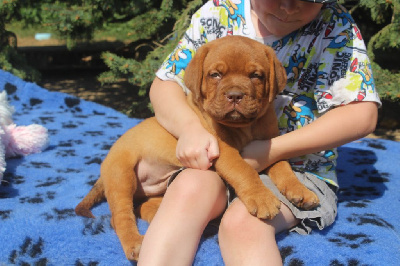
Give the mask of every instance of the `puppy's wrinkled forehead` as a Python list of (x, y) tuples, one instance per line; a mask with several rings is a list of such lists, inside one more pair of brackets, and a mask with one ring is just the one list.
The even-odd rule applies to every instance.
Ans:
[[(226, 41), (218, 45), (214, 45), (209, 51), (204, 61), (204, 67), (207, 69), (211, 68), (215, 68), (219, 71), (225, 72), (226, 71), (240, 71), (238, 72), (247, 71), (252, 71), (248, 68), (257, 67), (263, 67), (268, 65), (268, 60), (263, 45), (254, 41), (250, 42), (236, 42), (232, 41)], [(222, 67), (223, 69), (217, 69)]]

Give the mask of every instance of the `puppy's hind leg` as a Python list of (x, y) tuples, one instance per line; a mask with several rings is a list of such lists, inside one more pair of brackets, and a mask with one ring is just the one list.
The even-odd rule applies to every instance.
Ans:
[(139, 233), (137, 226), (133, 208), (133, 197), (137, 187), (137, 180), (134, 171), (134, 165), (132, 161), (128, 161), (129, 155), (120, 154), (117, 156), (110, 156), (103, 162), (101, 170), (104, 180), (105, 194), (112, 214), (111, 223), (118, 236), (127, 259), (132, 260), (137, 260), (143, 238)]
[(161, 203), (162, 199), (162, 197), (151, 197), (141, 204), (136, 208), (135, 207), (135, 212), (137, 216), (150, 223), (154, 217)]

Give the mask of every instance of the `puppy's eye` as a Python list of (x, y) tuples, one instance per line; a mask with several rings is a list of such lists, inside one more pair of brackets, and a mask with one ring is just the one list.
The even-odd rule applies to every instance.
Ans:
[(250, 77), (252, 79), (257, 79), (261, 80), (265, 77), (264, 76), (263, 74), (258, 72), (255, 72), (251, 74)]
[(208, 75), (210, 75), (210, 77), (218, 79), (221, 79), (222, 77), (222, 75), (218, 72), (212, 72)]

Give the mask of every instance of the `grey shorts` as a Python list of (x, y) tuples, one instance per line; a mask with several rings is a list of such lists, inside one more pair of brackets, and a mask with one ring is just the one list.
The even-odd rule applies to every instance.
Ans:
[[(312, 230), (312, 228), (317, 228), (321, 230), (330, 225), (334, 222), (337, 214), (337, 201), (336, 188), (329, 185), (311, 173), (307, 173), (295, 172), (296, 175), (302, 184), (303, 184), (317, 195), (320, 201), (320, 205), (314, 209), (308, 210), (300, 209), (287, 200), (285, 196), (281, 194), (268, 176), (262, 173), (260, 177), (264, 184), (278, 197), (280, 201), (288, 207), (296, 218), (300, 220), (298, 224), (289, 230), (302, 234), (309, 234)], [(228, 205), (237, 198), (233, 190), (227, 186), (227, 191)], [(182, 168), (171, 175), (168, 185), (172, 183), (175, 178), (184, 168)]]

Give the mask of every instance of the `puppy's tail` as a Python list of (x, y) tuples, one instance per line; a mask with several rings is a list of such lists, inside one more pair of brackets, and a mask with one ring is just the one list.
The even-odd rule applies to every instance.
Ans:
[(91, 207), (96, 204), (99, 203), (105, 199), (104, 184), (103, 186), (102, 178), (99, 178), (87, 195), (84, 198), (76, 207), (75, 209), (75, 213), (80, 216), (82, 216), (90, 218), (95, 218), (95, 217), (90, 210)]

